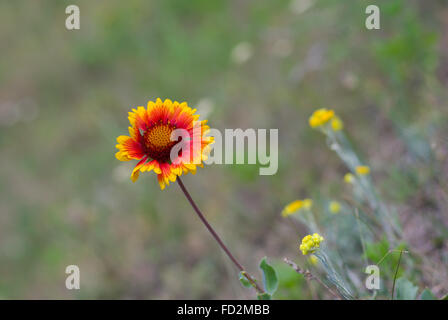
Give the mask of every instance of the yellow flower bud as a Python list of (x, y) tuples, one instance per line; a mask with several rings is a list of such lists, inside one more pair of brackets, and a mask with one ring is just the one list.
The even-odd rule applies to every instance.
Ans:
[(310, 263), (310, 264), (314, 265), (314, 266), (318, 264), (319, 260), (318, 259), (315, 255), (310, 255), (309, 259), (308, 259)]
[(315, 128), (321, 126), (325, 124), (332, 119), (335, 115), (334, 111), (330, 109), (323, 108), (317, 110), (313, 113), (309, 119), (309, 125), (313, 128)]
[(330, 212), (334, 214), (336, 214), (340, 212), (341, 208), (341, 206), (339, 202), (335, 201), (331, 201), (329, 207)]
[(352, 184), (354, 182), (355, 178), (353, 174), (349, 173), (347, 173), (344, 177), (344, 181), (349, 184)]
[(303, 202), (303, 208), (308, 209), (308, 210), (311, 209), (312, 205), (313, 205), (313, 201), (310, 199), (304, 199)]
[(337, 116), (333, 118), (331, 122), (332, 129), (335, 131), (338, 131), (343, 130), (344, 126), (342, 120), (338, 117)]
[(286, 217), (294, 213), (303, 209), (307, 209), (307, 210), (311, 209), (313, 202), (311, 199), (305, 199), (303, 200), (296, 200), (288, 204), (282, 211), (282, 217)]
[(370, 174), (370, 168), (367, 166), (357, 166), (355, 169), (357, 174), (360, 175), (366, 175)]
[(312, 253), (316, 251), (320, 246), (320, 243), (325, 239), (317, 233), (312, 234), (314, 235), (308, 235), (303, 238), (301, 244), (299, 248), (302, 252), (303, 255), (307, 255), (308, 253)]
[(283, 209), (282, 214), (283, 217), (286, 217), (294, 213), (298, 210), (302, 208), (303, 204), (303, 201), (301, 200), (297, 200), (290, 203)]

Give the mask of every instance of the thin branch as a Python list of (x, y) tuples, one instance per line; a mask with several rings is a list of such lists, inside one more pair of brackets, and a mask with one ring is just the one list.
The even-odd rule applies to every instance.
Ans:
[(398, 272), (400, 264), (403, 251), (402, 249), (400, 252), (400, 253), (396, 269), (394, 277), (392, 290), (391, 299), (392, 301), (394, 298), (394, 293), (395, 289), (396, 279)]
[(409, 251), (405, 250), (390, 249), (379, 261), (376, 265), (379, 266), (385, 259), (388, 255), (394, 252), (407, 253), (409, 253)]
[(374, 211), (368, 206), (367, 206), (356, 200), (352, 197), (346, 196), (344, 195), (342, 198), (349, 203), (350, 206), (354, 208), (362, 208), (363, 212), (365, 212), (364, 217), (364, 221), (360, 216), (360, 221), (372, 231), (372, 228), (369, 226), (372, 224), (379, 226), (381, 226), (380, 223), (376, 217)]
[(364, 237), (361, 224), (360, 221), (359, 212), (358, 208), (355, 208), (355, 215), (359, 232), (362, 248), (363, 252), (363, 256), (364, 262), (367, 267), (368, 264), (367, 258), (368, 259), (366, 252), (366, 246)]
[(293, 268), (297, 273), (302, 274), (305, 278), (307, 280), (315, 280), (333, 295), (336, 299), (341, 300), (342, 298), (335, 292), (330, 288), (319, 278), (315, 276), (308, 270), (304, 270), (302, 269), (296, 264), (287, 258), (284, 258), (284, 262)]

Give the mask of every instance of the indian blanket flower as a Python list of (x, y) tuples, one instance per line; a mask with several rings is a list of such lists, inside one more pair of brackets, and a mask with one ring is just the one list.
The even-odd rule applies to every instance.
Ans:
[(202, 222), (229, 258), (239, 270), (241, 275), (245, 277), (260, 295), (267, 294), (263, 290), (233, 255), (209, 223), (196, 204), (182, 181), (180, 176), (184, 173), (195, 173), (198, 166), (203, 166), (202, 161), (207, 159), (207, 155), (214, 138), (205, 136), (209, 130), (205, 120), (199, 121), (199, 115), (195, 114), (196, 110), (189, 107), (185, 101), (181, 103), (167, 99), (163, 102), (159, 97), (155, 102), (149, 101), (146, 107), (140, 106), (130, 112), (128, 118), (131, 125), (129, 129), (129, 136), (122, 135), (117, 138), (117, 149), (116, 158), (121, 161), (139, 160), (132, 172), (130, 179), (134, 182), (138, 179), (140, 172), (155, 172), (162, 190), (171, 182), (177, 182), (183, 193)]
[(307, 255), (309, 253), (313, 253), (320, 247), (320, 243), (325, 239), (317, 233), (312, 234), (314, 235), (308, 235), (303, 238), (300, 246), (300, 250), (301, 250), (303, 255)]
[(309, 124), (312, 128), (316, 128), (321, 126), (327, 123), (332, 119), (335, 117), (335, 112), (330, 109), (322, 108), (315, 111), (314, 112), (309, 119)]
[(355, 169), (356, 173), (361, 176), (370, 174), (370, 168), (367, 166), (357, 166)]
[(290, 203), (283, 209), (282, 214), (283, 217), (286, 217), (298, 211), (303, 209), (307, 209), (307, 210), (311, 209), (313, 203), (311, 199), (306, 199), (302, 200), (296, 200)]
[[(131, 125), (129, 129), (129, 136), (122, 135), (117, 138), (117, 149), (116, 158), (121, 161), (139, 160), (131, 174), (131, 179), (134, 183), (138, 179), (140, 172), (147, 172), (154, 171), (157, 175), (158, 181), (162, 190), (171, 182), (176, 181), (177, 177), (188, 172), (195, 173), (197, 166), (203, 166), (201, 161), (206, 160), (210, 145), (213, 141), (213, 137), (206, 137), (209, 128), (206, 124), (207, 120), (198, 121), (199, 115), (195, 114), (196, 110), (189, 107), (185, 101), (181, 103), (167, 99), (163, 102), (159, 97), (155, 102), (149, 101), (146, 107), (140, 106), (130, 112), (128, 118)], [(183, 129), (184, 135), (176, 139), (176, 129)], [(176, 146), (176, 150), (172, 149)]]

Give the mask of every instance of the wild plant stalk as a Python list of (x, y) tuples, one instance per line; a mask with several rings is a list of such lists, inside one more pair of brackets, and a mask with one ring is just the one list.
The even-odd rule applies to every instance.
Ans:
[[(357, 181), (367, 202), (379, 219), (379, 221), (389, 240), (392, 244), (396, 244), (397, 240), (397, 234), (399, 234), (399, 230), (397, 218), (393, 215), (380, 199), (375, 188), (372, 183), (369, 177), (362, 176), (357, 178)], [(355, 172), (356, 167), (362, 165), (362, 163), (358, 156), (353, 149), (350, 143), (346, 137), (342, 132), (336, 132), (328, 128), (322, 129), (324, 134), (327, 136), (327, 143), (330, 148), (337, 153), (337, 154), (346, 165), (351, 172)]]
[(403, 251), (402, 249), (400, 252), (399, 258), (397, 264), (396, 270), (394, 275), (392, 291), (391, 296), (391, 300), (395, 299), (394, 298), (395, 286), (400, 264)]
[(317, 225), (317, 223), (314, 217), (313, 211), (310, 209), (304, 209), (303, 212), (301, 210), (299, 214), (294, 214), (294, 216), (293, 217), (303, 224), (308, 228), (310, 233), (321, 233)]
[(314, 254), (319, 260), (327, 273), (327, 279), (336, 286), (338, 291), (345, 299), (350, 300), (354, 299), (354, 297), (350, 291), (347, 284), (345, 282), (336, 270), (327, 256), (322, 249), (318, 249)]
[(397, 275), (398, 275), (399, 267), (401, 262), (402, 254), (405, 253), (409, 253), (409, 251), (401, 249), (402, 250), (390, 249), (376, 264), (378, 267), (391, 253), (398, 252), (400, 253), (395, 272), (393, 282), (393, 284), (391, 296), (391, 300), (395, 299), (394, 298), (395, 287)]
[(361, 243), (362, 248), (363, 252), (363, 257), (364, 263), (367, 267), (368, 264), (366, 251), (366, 247), (364, 235), (360, 221), (359, 212), (359, 211), (356, 207), (355, 212), (355, 214), (357, 225), (359, 232)]
[(303, 275), (307, 281), (308, 283), (311, 279), (316, 281), (333, 295), (336, 299), (341, 300), (341, 297), (324, 283), (321, 279), (314, 275), (308, 270), (304, 270), (302, 269), (296, 264), (287, 258), (284, 258), (284, 262), (289, 265), (298, 273)]
[(259, 287), (255, 280), (247, 273), (245, 269), (232, 254), (209, 223), (205, 217), (199, 209), (189, 193), (183, 183), (180, 177), (177, 177), (178, 184), (188, 200), (200, 219), (211, 234), (226, 254), (234, 264), (238, 268), (241, 273), (251, 284), (256, 290), (259, 294), (263, 294), (266, 292), (260, 287)]
[[(367, 228), (370, 232), (374, 232), (372, 226), (373, 225), (381, 226), (381, 224), (370, 207), (364, 205), (352, 197), (344, 196), (343, 199), (349, 203), (352, 208), (360, 208), (367, 213), (360, 214), (358, 216), (361, 223), (362, 221), (363, 226)], [(359, 209), (358, 212), (359, 213)]]
[(376, 264), (378, 266), (392, 253), (396, 252), (403, 253), (409, 253), (409, 251), (405, 250), (390, 249)]
[[(324, 268), (327, 273), (327, 277), (330, 282), (334, 284), (341, 295), (345, 299), (353, 299), (353, 296), (350, 291), (348, 286), (336, 270), (324, 252), (320, 248), (314, 255), (320, 260)], [(305, 209), (303, 214), (295, 215), (299, 221), (303, 223), (310, 231), (311, 234), (315, 232), (320, 233), (319, 228), (314, 217), (313, 211), (309, 209)], [(289, 259), (287, 263), (291, 265)]]

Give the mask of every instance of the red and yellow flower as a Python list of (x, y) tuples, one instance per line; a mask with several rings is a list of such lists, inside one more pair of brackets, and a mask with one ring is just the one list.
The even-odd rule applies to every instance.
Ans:
[[(195, 173), (197, 166), (203, 167), (202, 161), (207, 159), (207, 155), (213, 142), (213, 137), (205, 137), (210, 127), (206, 125), (207, 120), (198, 121), (199, 115), (195, 114), (196, 110), (189, 107), (185, 101), (181, 103), (167, 99), (163, 101), (158, 98), (156, 102), (148, 101), (147, 108), (140, 106), (130, 112), (128, 118), (130, 122), (129, 136), (122, 135), (118, 137), (116, 146), (119, 150), (116, 154), (116, 158), (121, 161), (139, 160), (132, 172), (130, 179), (134, 182), (138, 179), (140, 172), (149, 172), (153, 170), (156, 174), (162, 191), (170, 182), (176, 181), (177, 177), (187, 172)], [(182, 129), (177, 135), (177, 129)]]

